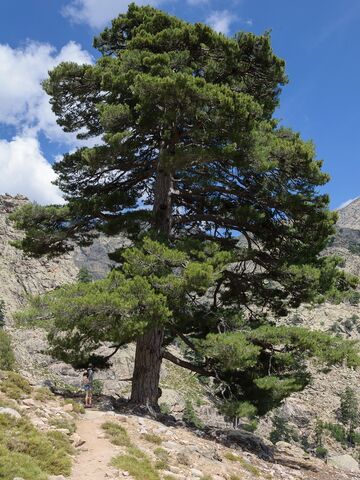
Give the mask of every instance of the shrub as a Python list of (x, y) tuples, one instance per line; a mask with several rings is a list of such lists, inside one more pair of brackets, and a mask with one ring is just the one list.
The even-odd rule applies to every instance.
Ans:
[(3, 328), (5, 325), (5, 303), (1, 298), (0, 300), (0, 328)]
[(241, 464), (241, 466), (254, 476), (260, 476), (260, 472), (257, 467), (246, 461), (241, 457), (232, 453), (233, 452), (226, 452), (224, 456), (227, 459), (233, 462), (237, 462)]
[(98, 396), (102, 394), (103, 388), (103, 383), (98, 379), (94, 379), (93, 382), (93, 395)]
[(299, 441), (298, 435), (294, 428), (289, 425), (285, 418), (280, 415), (275, 415), (272, 419), (273, 429), (270, 433), (269, 437), (272, 443), (276, 443), (279, 441), (283, 441), (290, 442), (295, 441), (295, 442)]
[(112, 461), (112, 465), (120, 470), (126, 471), (136, 480), (160, 480), (159, 473), (155, 470), (150, 461), (147, 457), (141, 459), (131, 455), (120, 455), (115, 457)]
[(75, 423), (72, 421), (66, 419), (66, 418), (59, 416), (55, 416), (57, 417), (53, 417), (49, 420), (49, 424), (58, 429), (62, 429), (67, 430), (71, 433), (74, 433), (76, 429)]
[(348, 386), (340, 395), (340, 400), (339, 419), (343, 424), (348, 426), (350, 431), (354, 430), (358, 426), (359, 422), (359, 405), (357, 397), (355, 391)]
[(169, 460), (170, 456), (168, 452), (165, 449), (161, 448), (155, 448), (154, 452), (157, 458), (155, 465), (155, 468), (161, 470), (167, 470), (169, 467)]
[(76, 413), (84, 414), (85, 412), (85, 408), (83, 404), (78, 402), (71, 399), (67, 399), (66, 401), (65, 399), (65, 404), (71, 404), (73, 407), (73, 411)]
[(159, 445), (162, 443), (162, 438), (157, 435), (150, 433), (145, 433), (140, 437), (147, 441), (154, 444)]
[(69, 438), (59, 432), (50, 432), (44, 433), (37, 430), (26, 418), (16, 419), (8, 415), (0, 415), (0, 478), (8, 479), (12, 480), (15, 477), (22, 477), (27, 480), (46, 480), (49, 475), (69, 475), (71, 470), (71, 459), (68, 454), (73, 453)]
[(53, 398), (54, 396), (54, 394), (46, 387), (43, 387), (36, 389), (33, 394), (34, 399), (43, 402), (45, 402)]
[(160, 412), (163, 414), (167, 415), (171, 414), (171, 409), (169, 405), (166, 403), (164, 402), (159, 404)]
[(315, 453), (317, 457), (322, 458), (326, 458), (328, 453), (328, 451), (325, 447), (321, 446), (320, 446), (316, 448)]
[(195, 411), (191, 401), (190, 400), (186, 400), (182, 418), (185, 423), (196, 428), (201, 429), (205, 426), (198, 416)]
[(0, 370), (4, 370), (8, 371), (13, 370), (15, 363), (15, 359), (11, 344), (11, 340), (9, 335), (4, 331), (0, 329)]
[(359, 304), (360, 298), (360, 293), (358, 291), (354, 291), (348, 296), (348, 300), (351, 306), (357, 306)]
[(332, 437), (337, 441), (340, 443), (345, 443), (347, 435), (344, 426), (340, 425), (341, 424), (324, 423), (323, 425), (324, 429), (326, 429), (330, 432)]
[(0, 382), (0, 390), (4, 393), (10, 398), (17, 400), (21, 398), (25, 397), (31, 394), (32, 388), (27, 380), (19, 374), (15, 372), (9, 372), (3, 373), (3, 376)]
[(128, 447), (132, 446), (131, 441), (124, 427), (123, 427), (117, 423), (108, 421), (102, 424), (102, 428), (105, 432), (110, 441), (115, 445), (120, 446), (124, 446)]

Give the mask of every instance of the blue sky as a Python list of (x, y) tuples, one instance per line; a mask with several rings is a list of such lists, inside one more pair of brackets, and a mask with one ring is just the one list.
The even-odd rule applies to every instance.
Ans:
[[(241, 29), (259, 34), (267, 30), (272, 30), (273, 47), (276, 53), (286, 60), (289, 83), (284, 89), (281, 98), (281, 107), (275, 114), (286, 125), (301, 132), (303, 138), (314, 140), (319, 157), (324, 160), (324, 169), (333, 177), (325, 189), (331, 195), (331, 206), (335, 208), (347, 201), (360, 195), (360, 135), (358, 124), (360, 104), (360, 59), (359, 50), (360, 0), (320, 0), (316, 1), (276, 0), (151, 0), (150, 3), (189, 21), (204, 21), (230, 36)], [(80, 143), (71, 135), (64, 134), (57, 126), (40, 83), (48, 70), (61, 61), (92, 62), (97, 53), (92, 49), (92, 39), (116, 14), (125, 10), (129, 2), (122, 0), (0, 0), (0, 193), (23, 193), (42, 203), (59, 201), (59, 192), (50, 184), (54, 177), (50, 165), (61, 154), (77, 147)]]

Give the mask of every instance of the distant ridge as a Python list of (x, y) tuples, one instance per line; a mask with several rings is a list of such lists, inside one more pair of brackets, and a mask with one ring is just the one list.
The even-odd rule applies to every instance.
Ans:
[(343, 228), (347, 228), (356, 230), (360, 229), (360, 197), (354, 200), (349, 204), (342, 208), (337, 210), (339, 217), (338, 224), (337, 222), (338, 227)]

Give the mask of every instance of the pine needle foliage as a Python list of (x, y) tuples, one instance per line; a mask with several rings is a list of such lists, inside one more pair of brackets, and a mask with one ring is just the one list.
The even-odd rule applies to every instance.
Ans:
[[(329, 197), (319, 192), (330, 177), (321, 170), (322, 162), (316, 158), (314, 144), (302, 140), (299, 134), (279, 125), (273, 114), (279, 103), (280, 88), (287, 82), (284, 62), (272, 52), (270, 36), (240, 32), (231, 39), (202, 24), (191, 24), (153, 8), (130, 5), (127, 12), (120, 15), (93, 42), (101, 55), (93, 66), (64, 62), (52, 70), (44, 84), (60, 127), (82, 138), (102, 137), (102, 144), (66, 154), (54, 167), (57, 183), (67, 203), (63, 206), (27, 205), (12, 215), (13, 222), (26, 233), (17, 246), (32, 255), (57, 255), (72, 250), (76, 244), (90, 245), (98, 234), (115, 235), (123, 231), (134, 244), (127, 250), (113, 252), (112, 257), (120, 265), (103, 280), (60, 288), (37, 302), (29, 316), (47, 324), (53, 356), (80, 366), (91, 359), (101, 362), (94, 354), (98, 347), (109, 342), (117, 347), (137, 341), (132, 401), (156, 406), (162, 357), (203, 376), (213, 376), (226, 399), (253, 403), (261, 414), (293, 392), (303, 389), (310, 379), (304, 364), (311, 357), (323, 362), (358, 364), (356, 344), (302, 329), (279, 327), (267, 317), (277, 318), (303, 302), (339, 301), (357, 286), (357, 279), (338, 268), (342, 259), (319, 255), (333, 233), (337, 215), (329, 210)], [(192, 352), (193, 362), (176, 358), (166, 347), (178, 336)]]

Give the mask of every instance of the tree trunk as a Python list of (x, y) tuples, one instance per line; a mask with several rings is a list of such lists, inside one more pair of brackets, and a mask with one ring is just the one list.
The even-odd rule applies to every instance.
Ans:
[(158, 399), (160, 395), (159, 384), (162, 359), (161, 350), (163, 340), (164, 332), (163, 328), (154, 328), (147, 332), (137, 340), (136, 348), (134, 372), (133, 376), (132, 387), (131, 402), (136, 404), (150, 406), (157, 406)]
[[(131, 403), (155, 407), (158, 405), (158, 400), (161, 395), (159, 385), (161, 365), (162, 363), (162, 344), (164, 336), (164, 328), (157, 326), (147, 332), (137, 340), (132, 386), (131, 399)], [(155, 230), (164, 237), (168, 239), (171, 228), (171, 198), (172, 180), (171, 175), (164, 170), (159, 163), (156, 179), (153, 212), (154, 217), (153, 224)]]

